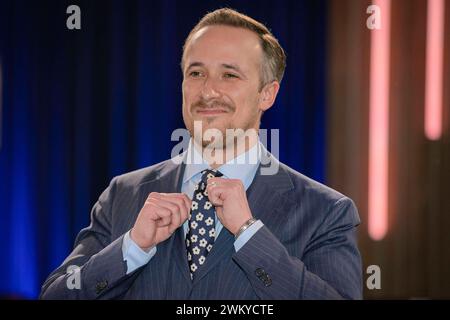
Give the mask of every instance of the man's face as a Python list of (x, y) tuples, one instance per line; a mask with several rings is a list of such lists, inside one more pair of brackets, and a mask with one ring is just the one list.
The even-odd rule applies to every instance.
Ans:
[[(194, 121), (201, 121), (203, 130), (213, 128), (221, 130), (225, 144), (225, 130), (239, 128), (245, 130), (252, 128), (257, 130), (262, 111), (268, 108), (262, 101), (262, 95), (260, 91), (260, 73), (263, 54), (258, 36), (249, 30), (227, 26), (209, 26), (201, 29), (194, 35), (186, 48), (184, 56), (182, 92), (183, 90), (183, 118), (187, 129), (194, 135)], [(202, 141), (203, 147), (209, 143)]]

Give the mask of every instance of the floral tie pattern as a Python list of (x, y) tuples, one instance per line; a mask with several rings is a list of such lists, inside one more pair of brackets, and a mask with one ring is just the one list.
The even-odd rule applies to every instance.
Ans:
[(211, 250), (215, 239), (215, 208), (209, 200), (207, 190), (206, 192), (207, 181), (209, 178), (223, 176), (220, 172), (208, 169), (202, 171), (201, 181), (196, 186), (193, 196), (191, 208), (189, 216), (189, 225), (188, 232), (186, 236), (186, 242), (188, 263), (190, 270), (192, 280), (194, 277), (196, 272), (201, 266), (205, 264), (206, 258), (208, 254)]

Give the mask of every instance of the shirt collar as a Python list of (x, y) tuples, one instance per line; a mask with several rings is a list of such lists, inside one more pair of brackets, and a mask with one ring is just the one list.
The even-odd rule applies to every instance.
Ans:
[[(221, 172), (226, 178), (235, 179), (239, 179), (245, 183), (248, 183), (250, 177), (255, 174), (260, 162), (262, 146), (259, 140), (254, 146), (244, 153), (222, 165), (217, 170)], [(203, 170), (210, 168), (207, 162), (203, 160), (201, 153), (194, 147), (192, 137), (188, 145), (186, 164), (183, 180), (183, 184), (188, 181)], [(245, 187), (248, 188), (247, 184)]]

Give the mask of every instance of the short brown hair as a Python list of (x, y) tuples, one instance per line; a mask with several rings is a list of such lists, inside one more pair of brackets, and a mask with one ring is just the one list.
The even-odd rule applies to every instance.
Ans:
[(214, 25), (223, 25), (247, 29), (257, 34), (260, 40), (263, 52), (264, 60), (262, 64), (261, 77), (261, 88), (266, 84), (275, 80), (281, 83), (286, 65), (286, 56), (284, 51), (278, 41), (265, 25), (248, 16), (229, 8), (222, 8), (206, 14), (190, 32), (183, 46), (183, 55), (181, 63), (182, 69), (184, 66), (184, 55), (187, 45), (195, 33), (204, 27)]

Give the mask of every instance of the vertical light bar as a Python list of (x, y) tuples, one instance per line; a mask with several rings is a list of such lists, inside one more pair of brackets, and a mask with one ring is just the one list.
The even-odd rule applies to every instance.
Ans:
[(0, 56), (0, 152), (2, 148), (2, 131), (3, 133), (2, 124), (2, 105), (3, 101), (2, 92), (3, 87), (2, 70), (2, 61)]
[(438, 140), (442, 134), (443, 85), (443, 68), (444, 34), (444, 26), (445, 0), (428, 0), (427, 13), (427, 23), (426, 62), (425, 100), (425, 134), (428, 139), (433, 140)]
[(387, 234), (388, 186), (388, 149), (389, 127), (389, 71), (390, 67), (389, 63), (390, 43), (390, 0), (377, 0), (373, 3), (380, 7), (381, 29), (375, 29), (371, 31), (370, 85), (369, 126), (369, 168), (368, 201), (368, 228), (369, 236), (375, 240), (380, 240)]

